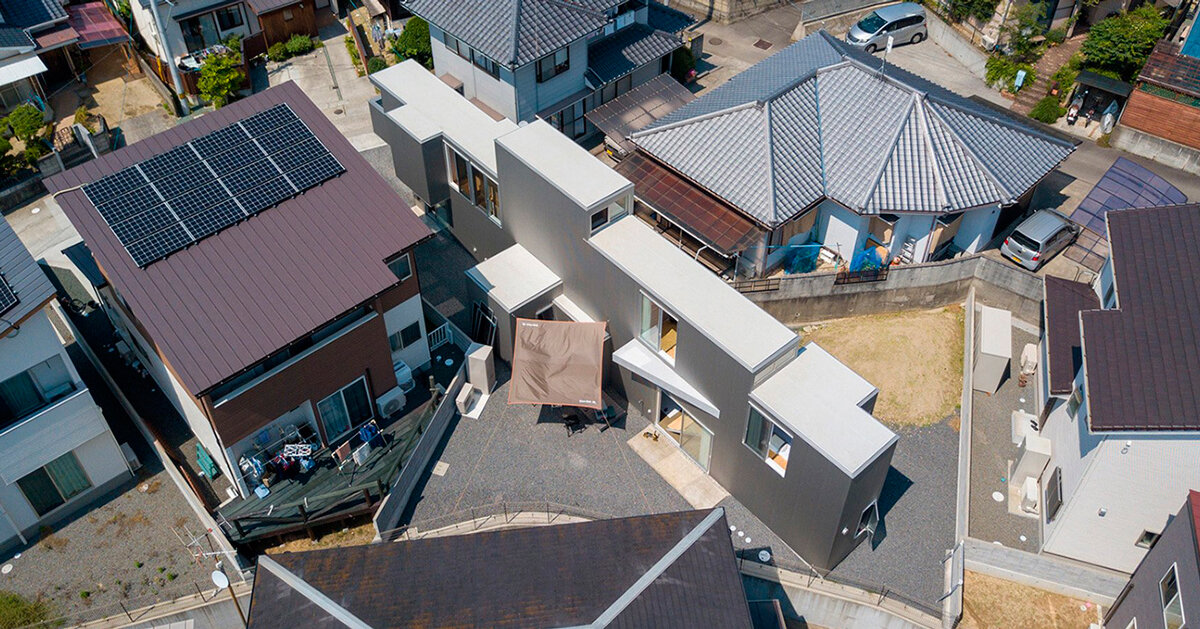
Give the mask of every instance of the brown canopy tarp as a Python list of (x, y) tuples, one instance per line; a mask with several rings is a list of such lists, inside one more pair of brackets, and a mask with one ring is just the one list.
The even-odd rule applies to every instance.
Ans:
[(605, 322), (587, 323), (517, 319), (514, 344), (513, 365), (508, 404), (539, 404), (601, 408), (601, 385), (603, 365), (603, 346), (606, 326)]

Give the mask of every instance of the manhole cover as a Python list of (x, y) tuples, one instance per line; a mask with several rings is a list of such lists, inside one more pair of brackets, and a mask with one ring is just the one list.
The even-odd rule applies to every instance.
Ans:
[(714, 46), (721, 45), (724, 43), (722, 39), (715, 37), (707, 39), (707, 43)]
[(992, 492), (992, 499), (997, 502), (1003, 502), (1005, 498), (1003, 494), (998, 491)]
[(753, 45), (757, 48), (764, 50), (770, 49), (774, 45), (770, 42), (762, 39), (758, 39)]
[(8, 574), (12, 571), (13, 567), (11, 564), (6, 564), (2, 567), (0, 567), (0, 574)]
[(339, 115), (343, 113), (343, 109), (339, 108), (337, 109), (335, 109), (333, 113)]

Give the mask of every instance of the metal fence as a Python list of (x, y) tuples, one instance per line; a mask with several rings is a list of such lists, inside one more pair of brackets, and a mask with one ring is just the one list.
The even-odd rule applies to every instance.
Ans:
[(595, 520), (610, 519), (615, 516), (578, 507), (546, 501), (532, 502), (499, 502), (458, 511), (418, 521), (379, 533), (384, 540), (412, 539), (469, 533), (487, 529), (519, 525), (533, 525), (563, 523), (572, 520)]

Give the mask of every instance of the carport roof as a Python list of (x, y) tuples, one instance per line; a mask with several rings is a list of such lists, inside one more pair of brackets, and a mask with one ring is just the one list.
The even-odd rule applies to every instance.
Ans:
[(1072, 152), (1075, 146), (896, 67), (880, 71), (879, 61), (820, 30), (744, 71), (716, 89), (664, 117), (631, 138), (643, 150), (764, 224), (772, 226), (785, 222), (825, 197), (861, 213), (908, 212), (948, 213), (985, 205), (1014, 202)]

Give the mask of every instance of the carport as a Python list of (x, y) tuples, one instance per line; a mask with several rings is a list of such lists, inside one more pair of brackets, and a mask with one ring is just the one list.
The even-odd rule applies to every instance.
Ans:
[(672, 112), (695, 98), (689, 90), (665, 73), (650, 81), (586, 113), (585, 118), (604, 133), (606, 147), (619, 158), (633, 151), (634, 147), (627, 137)]

